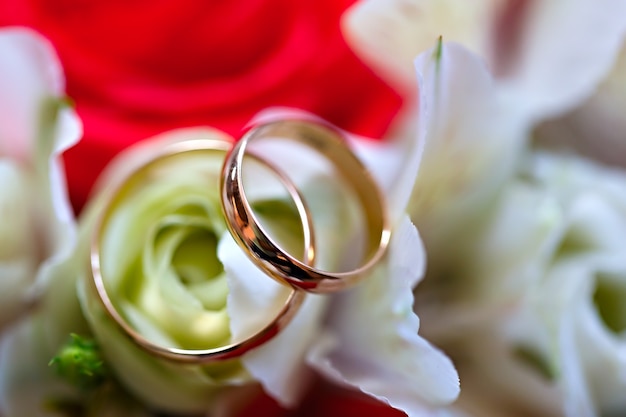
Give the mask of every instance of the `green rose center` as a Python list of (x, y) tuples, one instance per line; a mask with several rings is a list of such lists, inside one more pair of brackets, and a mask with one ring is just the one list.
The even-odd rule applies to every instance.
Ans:
[(119, 195), (106, 220), (101, 243), (102, 272), (109, 295), (118, 310), (137, 331), (154, 343), (164, 346), (187, 349), (210, 349), (230, 342), (229, 319), (226, 308), (228, 289), (225, 271), (217, 256), (218, 241), (226, 230), (218, 198), (219, 169), (206, 161), (206, 154), (204, 159), (188, 157), (183, 170), (176, 162), (150, 171)]
[(596, 284), (593, 296), (593, 301), (598, 314), (600, 318), (608, 328), (616, 334), (622, 334), (626, 329), (626, 304), (624, 301), (626, 298), (626, 285), (621, 277), (605, 274), (598, 274), (596, 277)]

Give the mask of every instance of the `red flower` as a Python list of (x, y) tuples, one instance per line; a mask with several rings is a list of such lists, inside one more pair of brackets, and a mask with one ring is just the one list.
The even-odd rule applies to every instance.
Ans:
[(66, 73), (68, 94), (75, 102), (77, 111), (84, 124), (85, 138), (65, 156), (71, 198), (76, 210), (82, 206), (95, 179), (114, 154), (137, 141), (172, 128), (199, 125), (211, 125), (236, 136), (243, 125), (259, 110), (272, 105), (292, 106), (311, 111), (350, 131), (373, 137), (382, 135), (401, 104), (400, 97), (384, 84), (354, 56), (343, 40), (339, 27), (339, 17), (353, 0), (252, 0), (240, 1), (180, 0), (175, 2), (166, 0), (134, 1), (27, 0), (20, 2), (0, 1), (0, 25), (18, 24), (32, 26), (49, 38), (57, 49)]

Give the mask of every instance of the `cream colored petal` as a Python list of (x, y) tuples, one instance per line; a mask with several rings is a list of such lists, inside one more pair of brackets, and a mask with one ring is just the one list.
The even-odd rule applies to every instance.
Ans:
[(23, 312), (27, 305), (27, 292), (33, 283), (43, 254), (38, 250), (38, 231), (33, 222), (33, 179), (31, 174), (25, 171), (14, 161), (0, 158), (0, 212), (3, 219), (0, 223), (0, 330)]
[(619, 53), (626, 31), (626, 3), (621, 0), (556, 0), (527, 2), (519, 13), (522, 16), (517, 35), (517, 44), (510, 46), (515, 52), (509, 69), (502, 78), (502, 86), (513, 96), (517, 97), (518, 105), (525, 108), (529, 115), (536, 119), (544, 119), (570, 110), (592, 94), (599, 83), (610, 71)]
[(348, 42), (358, 55), (368, 63), (388, 81), (396, 85), (402, 93), (414, 94), (415, 79), (413, 65), (413, 60), (421, 53), (429, 49), (439, 37), (443, 37), (444, 41), (460, 42), (469, 49), (486, 58), (489, 52), (491, 29), (500, 1), (496, 0), (483, 0), (470, 2), (455, 0), (366, 0), (355, 3), (343, 16), (342, 28)]

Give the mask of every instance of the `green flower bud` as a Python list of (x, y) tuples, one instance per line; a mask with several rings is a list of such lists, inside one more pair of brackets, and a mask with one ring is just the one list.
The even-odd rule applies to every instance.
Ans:
[(54, 367), (58, 375), (79, 389), (86, 390), (97, 387), (105, 381), (108, 375), (106, 367), (99, 348), (94, 340), (90, 339), (84, 338), (76, 334), (72, 334), (67, 344), (63, 346), (57, 355), (50, 361), (49, 365)]

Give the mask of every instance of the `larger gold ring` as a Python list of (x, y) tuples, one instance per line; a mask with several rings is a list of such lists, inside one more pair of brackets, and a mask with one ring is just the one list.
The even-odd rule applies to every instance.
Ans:
[[(160, 346), (147, 339), (133, 328), (118, 311), (108, 294), (102, 274), (100, 260), (100, 241), (108, 215), (116, 200), (116, 196), (123, 194), (137, 176), (143, 173), (165, 158), (191, 152), (220, 152), (225, 153), (232, 148), (232, 142), (219, 139), (200, 139), (175, 143), (161, 149), (158, 155), (132, 172), (121, 185), (113, 191), (100, 217), (92, 240), (91, 251), (91, 266), (93, 281), (98, 297), (108, 314), (128, 337), (142, 349), (158, 357), (177, 362), (193, 364), (208, 363), (236, 358), (272, 339), (289, 323), (303, 302), (305, 293), (293, 288), (283, 307), (273, 321), (245, 340), (216, 348), (200, 350), (192, 350)], [(303, 258), (305, 263), (314, 263), (314, 234), (307, 208), (299, 192), (286, 175), (258, 156), (249, 155), (274, 172), (281, 181), (295, 203), (302, 221), (305, 251)]]
[[(344, 289), (357, 282), (383, 255), (389, 243), (390, 232), (384, 199), (375, 181), (363, 164), (349, 148), (341, 133), (329, 125), (314, 121), (293, 119), (270, 122), (253, 128), (236, 144), (226, 158), (222, 175), (222, 202), (227, 224), (236, 240), (255, 264), (279, 281), (284, 282), (309, 292), (322, 293), (334, 292)], [(369, 235), (363, 263), (355, 270), (344, 272), (334, 272), (324, 271), (306, 263), (302, 262), (280, 248), (278, 244), (263, 231), (246, 197), (241, 174), (243, 162), (248, 144), (255, 140), (268, 137), (300, 142), (316, 150), (328, 159), (353, 188), (365, 214)]]

